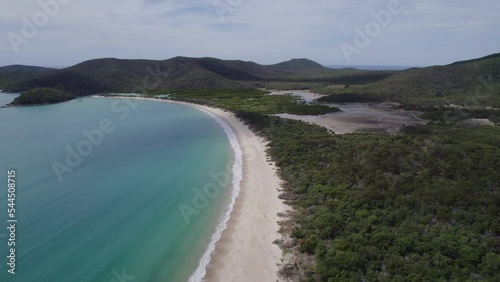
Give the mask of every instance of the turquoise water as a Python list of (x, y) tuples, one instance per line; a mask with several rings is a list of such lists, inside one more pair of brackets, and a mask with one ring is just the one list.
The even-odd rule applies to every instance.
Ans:
[[(0, 197), (0, 281), (51, 281), (102, 281), (109, 282), (136, 281), (185, 281), (196, 268), (215, 228), (218, 219), (229, 199), (231, 190), (227, 185), (207, 198), (198, 194), (206, 195), (203, 189), (207, 183), (215, 183), (210, 173), (226, 171), (232, 157), (229, 141), (222, 127), (208, 114), (183, 105), (124, 99), (86, 98), (78, 101), (43, 106), (0, 109), (1, 154), (0, 171), (1, 192)], [(16, 199), (16, 275), (7, 274), (7, 197), (6, 193), (7, 169), (16, 169), (17, 192)], [(102, 124), (111, 133), (102, 133), (102, 140), (94, 135), (95, 146), (82, 132), (100, 129)], [(81, 159), (78, 165), (74, 157), (67, 162), (68, 148), (76, 152)], [(52, 166), (57, 163), (74, 171), (59, 171), (60, 180)], [(192, 208), (195, 213), (182, 216), (180, 206)]]

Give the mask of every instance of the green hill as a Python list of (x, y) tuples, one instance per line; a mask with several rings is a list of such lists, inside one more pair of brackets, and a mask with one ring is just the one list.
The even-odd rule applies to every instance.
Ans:
[(62, 90), (78, 96), (106, 92), (136, 92), (182, 90), (197, 90), (234, 89), (263, 87), (284, 88), (294, 87), (298, 84), (305, 88), (316, 87), (322, 87), (334, 83), (367, 83), (385, 78), (394, 72), (389, 72), (346, 70), (331, 70), (311, 61), (302, 59), (294, 60), (280, 64), (268, 66), (255, 63), (236, 60), (222, 60), (214, 58), (198, 58), (176, 57), (171, 59), (159, 61), (149, 60), (125, 60), (109, 58), (86, 61), (71, 67), (46, 73), (35, 77), (29, 76), (22, 80), (10, 81), (8, 90), (21, 92), (40, 87), (54, 88)]
[(10, 66), (0, 67), (0, 89), (5, 89), (10, 87), (14, 84), (19, 82), (25, 79), (33, 78), (51, 71), (54, 71), (55, 69), (39, 67), (32, 66), (16, 65), (12, 65)]
[(329, 69), (320, 64), (310, 60), (306, 59), (292, 59), (292, 60), (276, 64), (269, 66), (271, 69), (282, 72), (297, 73), (325, 71)]
[(444, 66), (434, 66), (420, 69), (416, 68), (398, 72), (391, 76), (379, 81), (363, 85), (358, 85), (345, 88), (322, 88), (320, 92), (332, 95), (321, 100), (330, 102), (349, 101), (363, 102), (380, 101), (397, 101), (409, 106), (426, 107), (442, 106), (451, 104), (472, 107), (482, 107), (487, 106), (500, 107), (500, 54), (495, 54), (483, 58), (460, 62)]

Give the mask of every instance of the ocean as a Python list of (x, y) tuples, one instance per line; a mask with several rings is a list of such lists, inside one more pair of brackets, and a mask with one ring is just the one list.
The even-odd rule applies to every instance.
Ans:
[[(186, 105), (127, 99), (89, 97), (60, 104), (0, 109), (0, 168), (0, 281), (40, 282), (83, 281), (119, 282), (126, 281), (175, 281), (200, 280), (215, 242), (224, 227), (235, 196), (235, 174), (241, 167), (234, 136), (230, 130), (209, 114)], [(15, 212), (13, 217), (8, 214), (7, 172), (15, 169)], [(11, 253), (8, 239), (13, 237), (7, 220), (15, 217), (15, 275), (8, 273)], [(0, 104), (15, 98), (12, 94), (0, 93)]]

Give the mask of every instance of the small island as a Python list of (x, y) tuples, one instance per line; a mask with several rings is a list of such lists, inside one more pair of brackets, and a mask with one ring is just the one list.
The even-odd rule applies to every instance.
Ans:
[(14, 100), (10, 105), (13, 106), (34, 105), (47, 104), (51, 104), (68, 101), (74, 99), (74, 95), (73, 95), (61, 90), (50, 88), (36, 88), (23, 93)]

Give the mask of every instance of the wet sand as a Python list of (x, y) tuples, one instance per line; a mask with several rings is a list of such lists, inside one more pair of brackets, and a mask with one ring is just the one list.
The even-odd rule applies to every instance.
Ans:
[[(425, 124), (428, 122), (417, 117), (419, 113), (412, 111), (407, 111), (396, 109), (397, 103), (328, 103), (327, 106), (340, 108), (340, 112), (319, 116), (303, 115), (281, 114), (275, 115), (284, 118), (299, 120), (319, 125), (333, 131), (337, 134), (345, 134), (359, 132), (368, 132), (387, 133), (396, 132), (404, 126)], [(286, 95), (290, 94), (299, 96), (305, 101), (309, 103), (314, 103), (319, 98), (325, 96), (320, 94), (316, 94), (309, 91), (297, 90), (290, 90), (288, 91), (272, 91), (271, 95)]]

